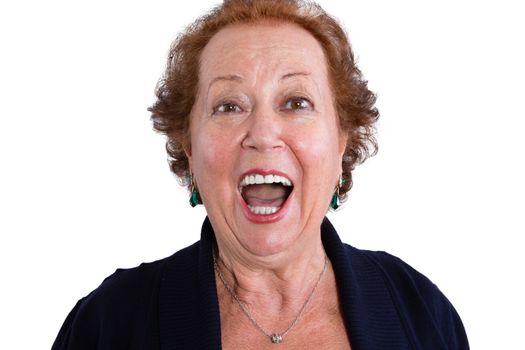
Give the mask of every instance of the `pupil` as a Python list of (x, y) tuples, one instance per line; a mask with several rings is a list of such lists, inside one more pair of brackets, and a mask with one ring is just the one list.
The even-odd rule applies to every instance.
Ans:
[(301, 109), (302, 107), (302, 101), (298, 100), (295, 100), (293, 103), (293, 108), (296, 109)]

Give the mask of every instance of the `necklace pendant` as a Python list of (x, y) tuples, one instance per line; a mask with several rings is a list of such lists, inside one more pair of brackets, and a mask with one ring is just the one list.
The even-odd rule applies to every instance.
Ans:
[(282, 336), (283, 335), (276, 334), (272, 334), (271, 339), (272, 343), (277, 344), (281, 343), (283, 341)]

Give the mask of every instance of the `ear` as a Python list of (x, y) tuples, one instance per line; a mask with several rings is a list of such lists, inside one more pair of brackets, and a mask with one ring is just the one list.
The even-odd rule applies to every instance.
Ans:
[(341, 158), (342, 158), (344, 154), (348, 143), (349, 137), (349, 133), (345, 132), (341, 130), (339, 133), (339, 154)]
[(188, 160), (189, 166), (190, 172), (192, 168), (192, 160), (191, 141), (189, 135), (182, 143), (182, 147), (186, 156)]
[(192, 148), (191, 141), (192, 119), (192, 115), (193, 109), (187, 117), (186, 124), (187, 122), (185, 133), (185, 135), (181, 141), (181, 145), (186, 156), (188, 160), (189, 170), (191, 174), (192, 172)]

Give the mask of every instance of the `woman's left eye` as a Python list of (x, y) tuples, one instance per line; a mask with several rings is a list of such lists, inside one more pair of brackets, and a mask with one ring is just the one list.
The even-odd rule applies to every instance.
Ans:
[(309, 110), (313, 110), (313, 105), (307, 98), (301, 97), (295, 97), (288, 99), (285, 103), (283, 107), (284, 110), (298, 111)]

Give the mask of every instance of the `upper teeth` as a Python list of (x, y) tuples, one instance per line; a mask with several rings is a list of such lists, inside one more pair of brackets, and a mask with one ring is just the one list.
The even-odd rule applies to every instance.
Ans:
[(282, 176), (276, 175), (264, 175), (257, 174), (253, 175), (246, 175), (242, 180), (240, 184), (241, 188), (243, 186), (257, 184), (267, 184), (280, 183), (285, 186), (290, 186), (292, 185), (290, 180)]

